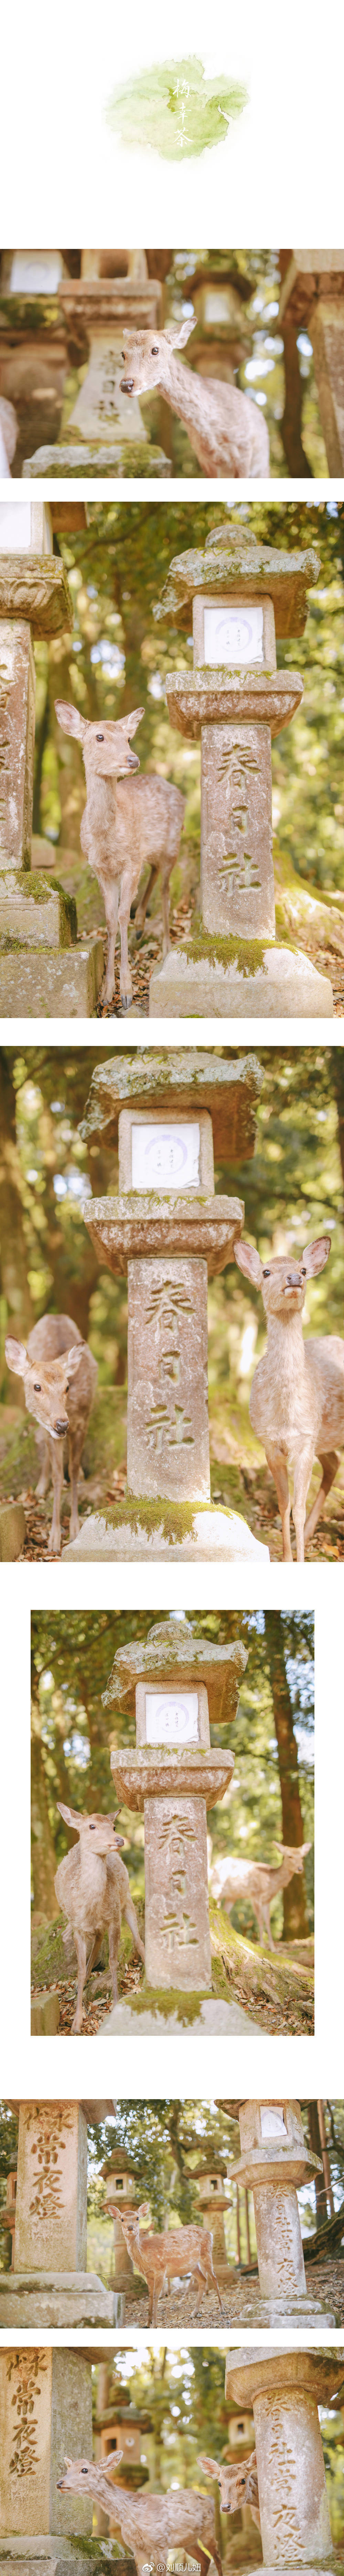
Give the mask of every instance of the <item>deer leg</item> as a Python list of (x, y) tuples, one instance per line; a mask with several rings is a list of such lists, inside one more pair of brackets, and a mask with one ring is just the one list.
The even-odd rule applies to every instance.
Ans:
[(77, 1536), (79, 1525), (78, 1500), (78, 1477), (85, 1430), (84, 1422), (69, 1436), (69, 1468), (71, 1489), (70, 1540), (73, 1541)]
[(51, 1479), (51, 1466), (49, 1442), (41, 1432), (36, 1431), (36, 1443), (40, 1465), (40, 1470), (39, 1477), (36, 1488), (36, 1494), (37, 1498), (45, 1498)]
[(114, 996), (115, 982), (115, 955), (118, 915), (119, 888), (117, 879), (106, 879), (102, 886), (105, 908), (108, 939), (107, 959), (104, 990), (104, 1002), (110, 1002)]
[(288, 1476), (287, 1468), (277, 1452), (271, 1447), (266, 1449), (266, 1458), (276, 1486), (277, 1498), (282, 1527), (283, 1560), (292, 1561), (292, 1551), (290, 1539), (290, 1502)]
[(122, 1009), (127, 1009), (131, 1006), (133, 995), (132, 980), (128, 955), (128, 928), (132, 888), (132, 873), (128, 868), (122, 879), (118, 915), (121, 940), (120, 993)]
[(135, 1909), (132, 1898), (129, 1895), (124, 1910), (124, 1918), (130, 1928), (138, 1953), (145, 1966), (145, 1952), (139, 1934)]
[(340, 1462), (340, 1455), (334, 1451), (327, 1453), (324, 1458), (319, 1451), (319, 1461), (322, 1471), (321, 1482), (312, 1507), (305, 1523), (304, 1532), (304, 1543), (313, 1537), (323, 1507), (336, 1475)]
[(219, 2303), (221, 2316), (223, 2312), (223, 2303), (222, 2303), (219, 2285), (213, 2262), (209, 2274), (209, 2283), (214, 2285), (216, 2289)]
[(149, 900), (156, 883), (157, 873), (157, 865), (153, 862), (149, 872), (146, 887), (142, 895), (139, 897), (137, 905), (133, 905), (131, 909), (131, 917), (134, 918), (136, 935), (140, 936), (143, 932)]
[(61, 1547), (61, 1535), (60, 1516), (64, 1466), (63, 1453), (63, 1440), (57, 1438), (50, 1441), (50, 1451), (52, 1466), (53, 1498), (53, 1514), (48, 1544), (50, 1552), (60, 1553)]
[(74, 1938), (77, 1957), (78, 1971), (77, 1994), (76, 2004), (72, 2027), (72, 2034), (80, 2033), (82, 2028), (82, 2019), (83, 1995), (86, 1976), (86, 1941), (82, 1935), (74, 1929)]
[(270, 1914), (270, 1908), (269, 1901), (267, 1901), (266, 1905), (262, 1907), (262, 1920), (267, 1934), (268, 1942), (271, 1951), (274, 1953), (276, 1948), (272, 1934)]
[(297, 1562), (304, 1562), (304, 1533), (306, 1510), (306, 1498), (312, 1470), (314, 1452), (313, 1447), (310, 1443), (308, 1449), (303, 1449), (302, 1455), (295, 1459), (294, 1470), (294, 1489), (292, 1511), (296, 1537), (296, 1546)]
[(153, 2326), (157, 2325), (158, 2317), (158, 2308), (161, 2289), (165, 2285), (161, 2281), (160, 2274), (153, 2278), (153, 2287), (152, 2292), (149, 2292), (150, 2309), (150, 2313), (148, 2317), (148, 2323), (152, 2322)]
[(86, 1983), (90, 1975), (97, 1956), (102, 1936), (101, 1933), (97, 1933), (94, 1938), (86, 1965), (85, 1981)]
[(163, 917), (163, 959), (169, 953), (171, 944), (170, 939), (169, 896), (170, 871), (164, 877), (161, 872), (162, 919)]
[(109, 1964), (112, 1981), (112, 1996), (114, 2005), (118, 2000), (118, 1957), (119, 1939), (120, 1935), (117, 1925), (113, 1922), (109, 1927)]

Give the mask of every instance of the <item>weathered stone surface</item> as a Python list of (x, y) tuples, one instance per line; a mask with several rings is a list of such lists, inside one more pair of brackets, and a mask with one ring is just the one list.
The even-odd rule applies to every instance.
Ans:
[(206, 1262), (209, 1277), (215, 1276), (232, 1259), (234, 1242), (244, 1223), (244, 1204), (242, 1200), (216, 1195), (209, 1200), (195, 1193), (180, 1198), (163, 1196), (161, 1200), (157, 1193), (130, 1193), (121, 1198), (85, 1201), (81, 1211), (99, 1258), (117, 1275), (125, 1276), (131, 1262), (160, 1253), (168, 1259), (173, 1255), (173, 1272), (176, 1255), (190, 1256), (193, 1263), (199, 1257)]
[(96, 939), (59, 953), (54, 949), (31, 949), (27, 955), (22, 948), (17, 953), (15, 947), (0, 950), (0, 1013), (5, 1018), (88, 1018), (94, 1015), (104, 968), (104, 955), (102, 939)]
[(12, 870), (0, 871), (0, 941), (8, 937), (21, 945), (57, 949), (70, 947), (76, 936), (73, 918), (73, 908), (64, 894), (63, 889), (52, 880), (48, 880), (25, 869), (17, 873)]
[(321, 974), (301, 951), (262, 945), (262, 960), (249, 971), (249, 943), (246, 942), (245, 971), (241, 970), (240, 953), (228, 965), (218, 956), (192, 955), (192, 945), (186, 950), (171, 950), (161, 965), (153, 970), (149, 990), (149, 1017), (163, 1018), (195, 1016), (224, 1019), (332, 1018), (334, 1009), (332, 985), (328, 976)]
[(89, 1099), (80, 1131), (86, 1140), (100, 1137), (110, 1147), (117, 1141), (120, 1110), (129, 1104), (155, 1115), (159, 1108), (171, 1115), (171, 1093), (176, 1114), (198, 1115), (200, 1106), (208, 1110), (212, 1121), (215, 1160), (239, 1162), (250, 1158), (255, 1149), (256, 1113), (264, 1076), (258, 1058), (252, 1053), (232, 1060), (201, 1049), (164, 1049), (118, 1055), (96, 1067), (92, 1077)]
[(341, 2382), (342, 2356), (325, 2347), (321, 2352), (311, 2347), (303, 2351), (299, 2344), (292, 2352), (277, 2346), (273, 2351), (262, 2345), (260, 2349), (246, 2348), (226, 2358), (225, 2396), (253, 2405), (264, 2565), (273, 2567), (326, 2564), (331, 2561), (332, 2549), (321, 2436), (317, 2408), (319, 2403), (327, 2403)]
[(134, 1498), (130, 1520), (110, 1513), (92, 1513), (84, 1519), (76, 1540), (62, 1549), (63, 1557), (94, 1561), (111, 1559), (144, 1560), (168, 1558), (174, 1562), (206, 1562), (215, 1558), (222, 1562), (233, 1562), (250, 1559), (269, 1562), (269, 1548), (256, 1539), (241, 1515), (214, 1506), (198, 1511), (196, 1505), (193, 1511), (190, 1531), (180, 1536), (167, 1528), (163, 1500), (161, 1504), (161, 1518), (154, 1527), (144, 1526), (144, 1516), (139, 1507), (136, 1517)]
[(271, 738), (268, 726), (245, 723), (235, 726), (207, 722), (202, 728), (201, 849), (201, 891), (202, 915), (205, 929), (217, 933), (255, 939), (274, 936), (275, 924), (274, 878), (272, 848), (272, 818)]
[(203, 1259), (174, 1259), (172, 1265), (162, 1258), (128, 1262), (128, 1390), (127, 1463), (128, 1487), (134, 1495), (210, 1501), (210, 1480), (207, 1368), (207, 1265)]
[(146, 1799), (144, 1811), (145, 1835), (145, 1957), (148, 1984), (159, 1989), (164, 1987), (197, 1992), (211, 1986), (211, 1957), (208, 1909), (206, 1803), (200, 1796), (163, 1795), (161, 1782), (157, 1795)]
[[(101, 2564), (113, 2568), (112, 2545), (106, 2538), (101, 2541), (89, 2537), (87, 2541), (78, 2541), (74, 2538), (52, 2533), (21, 2539), (17, 2534), (2, 2542), (0, 2534), (0, 2564), (3, 2576), (13, 2576), (13, 2569), (20, 2569), (20, 2576), (32, 2576), (32, 2571), (37, 2568), (38, 2576), (99, 2576), (100, 2567), (99, 2550), (101, 2545)], [(133, 2560), (121, 2558), (116, 2561), (119, 2576), (135, 2576)]]
[(57, 2272), (85, 2271), (87, 2259), (87, 2124), (85, 2114), (76, 2101), (65, 2104), (21, 2101), (19, 2116), (17, 2184), (14, 2271), (21, 2273), (36, 2268), (42, 2272), (48, 2269)]
[(31, 499), (31, 496), (21, 496), (19, 500), (8, 497), (5, 501), (0, 503), (0, 556), (4, 552), (17, 554), (28, 549), (39, 555), (53, 553), (53, 534), (49, 505), (41, 500)]
[[(35, 719), (35, 672), (30, 627), (18, 616), (15, 623), (9, 622), (3, 607), (3, 622), (0, 629), (0, 860), (2, 869), (21, 870), (30, 865)], [(9, 568), (9, 581), (12, 573), (13, 558), (5, 556), (0, 559), (0, 593), (1, 589), (1, 562)], [(24, 559), (30, 565), (30, 556)]]
[(273, 2183), (260, 2184), (256, 2181), (254, 2189), (254, 2205), (259, 2277), (261, 2290), (268, 2300), (286, 2292), (286, 2298), (307, 2292), (300, 2223), (296, 2190), (286, 2183), (281, 2188), (276, 2188), (276, 2177)]
[(120, 1804), (130, 1810), (147, 1811), (149, 1799), (156, 1800), (160, 1791), (165, 1798), (190, 1799), (200, 1796), (209, 1809), (222, 1797), (231, 1781), (234, 1767), (234, 1757), (231, 1752), (209, 1751), (205, 1748), (179, 1745), (174, 1751), (160, 1742), (159, 1746), (137, 1744), (135, 1752), (131, 1747), (125, 1752), (114, 1747), (110, 1755), (111, 1768)]
[(122, 429), (122, 444), (111, 445), (109, 440), (104, 445), (102, 440), (79, 444), (77, 437), (67, 445), (65, 440), (59, 444), (42, 446), (23, 462), (22, 477), (76, 478), (87, 478), (91, 475), (97, 477), (119, 479), (124, 475), (130, 479), (147, 478), (169, 479), (172, 471), (171, 463), (162, 450), (148, 441), (135, 443), (134, 438), (125, 442)]
[(166, 697), (171, 724), (190, 740), (198, 741), (205, 725), (238, 726), (244, 725), (268, 726), (271, 738), (277, 735), (291, 720), (302, 701), (304, 684), (300, 674), (285, 670), (270, 673), (254, 669), (248, 672), (245, 667), (232, 672), (226, 668), (215, 668), (213, 673), (204, 665), (202, 669), (168, 674), (166, 680)]
[(224, 1718), (227, 1724), (235, 1720), (240, 1684), (247, 1664), (247, 1650), (239, 1640), (229, 1645), (210, 1644), (204, 1637), (195, 1637), (188, 1620), (172, 1617), (153, 1624), (145, 1643), (135, 1640), (117, 1651), (107, 1687), (101, 1698), (104, 1706), (125, 1706), (134, 1713), (137, 1690), (142, 1674), (146, 1690), (150, 1683), (156, 1688), (166, 1683), (166, 1673), (170, 1687), (203, 1685), (209, 1695), (212, 1722), (217, 1723)]
[(16, 1560), (20, 1556), (25, 1540), (25, 1516), (23, 1507), (20, 1501), (13, 1503), (3, 1503), (0, 1507), (0, 1562)]
[(112, 2291), (106, 2289), (96, 2274), (78, 2272), (73, 2275), (48, 2269), (43, 2273), (38, 2270), (21, 2274), (0, 2275), (0, 2330), (10, 2326), (17, 2333), (32, 2327), (43, 2329), (66, 2327), (110, 2325), (123, 2323), (123, 2303), (119, 2298), (115, 2300)]
[(57, 1989), (50, 1989), (42, 1989), (38, 1992), (33, 1994), (31, 2000), (31, 2035), (46, 2035), (55, 2034), (59, 2028), (60, 2016), (60, 2003)]
[(154, 611), (157, 621), (169, 620), (190, 632), (190, 604), (197, 593), (240, 593), (243, 598), (268, 596), (273, 602), (277, 636), (303, 634), (307, 615), (307, 591), (318, 579), (321, 559), (314, 548), (298, 553), (285, 553), (259, 543), (241, 522), (240, 528), (226, 523), (212, 530), (203, 550), (188, 550), (171, 563), (160, 601)]
[(135, 441), (146, 441), (146, 433), (139, 402), (134, 396), (131, 400), (129, 424), (128, 419), (128, 397), (121, 392), (121, 377), (124, 373), (121, 352), (121, 325), (115, 330), (98, 320), (96, 326), (92, 315), (91, 344), (87, 372), (79, 389), (69, 422), (69, 428), (76, 431), (88, 441), (100, 438), (103, 445), (109, 442), (114, 449), (125, 442), (126, 430)]
[(127, 1109), (119, 1112), (118, 1132), (119, 1196), (137, 1189), (158, 1193), (175, 1191), (178, 1195), (181, 1190), (199, 1190), (208, 1197), (214, 1195), (214, 1160), (212, 1122), (208, 1111), (200, 1109), (196, 1119), (166, 1117), (163, 1110), (158, 1109), (156, 1116), (148, 1119), (142, 1111)]
[(64, 630), (69, 631), (73, 624), (73, 608), (64, 566), (61, 557), (46, 554), (40, 555), (30, 552), (6, 554), (0, 552), (0, 618), (28, 622), (36, 638), (52, 637)]
[(338, 301), (320, 298), (315, 305), (312, 316), (312, 340), (321, 425), (324, 437), (330, 476), (343, 475), (344, 467), (344, 295)]
[(167, 2021), (163, 2011), (151, 2003), (137, 2011), (134, 1998), (130, 2005), (121, 2003), (113, 2007), (111, 2013), (102, 2022), (101, 2035), (135, 2036), (135, 2045), (147, 2035), (166, 2039), (169, 2047), (171, 2035), (183, 2039), (183, 2028), (187, 2036), (188, 2045), (194, 2036), (238, 2036), (262, 2038), (262, 2028), (255, 2024), (241, 2006), (235, 2003), (229, 2005), (224, 2001), (209, 1996), (199, 2003), (199, 2011), (189, 2018), (186, 2004), (184, 2021), (182, 2005), (179, 2010), (173, 2007), (173, 1995)]
[(86, 2534), (92, 2527), (92, 2507), (69, 2493), (59, 2495), (56, 2482), (63, 2472), (67, 2441), (71, 2445), (70, 2456), (92, 2456), (91, 2366), (79, 2352), (55, 2347), (24, 2346), (19, 2353), (14, 2347), (1, 2349), (0, 2358), (1, 2485), (0, 2492), (0, 2533), (7, 2536), (13, 2532), (25, 2538), (36, 2534), (61, 2533)]

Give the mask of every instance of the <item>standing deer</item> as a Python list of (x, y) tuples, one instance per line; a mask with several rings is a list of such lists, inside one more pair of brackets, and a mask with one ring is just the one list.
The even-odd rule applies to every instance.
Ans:
[(123, 1837), (116, 1834), (116, 1821), (113, 1816), (83, 1815), (58, 1802), (59, 1810), (64, 1822), (79, 1836), (78, 1846), (74, 1845), (58, 1866), (54, 1884), (58, 1901), (67, 1918), (67, 1927), (73, 1934), (77, 1956), (78, 1974), (76, 2007), (72, 2025), (72, 2033), (80, 2033), (82, 2026), (83, 1993), (86, 1980), (91, 1971), (104, 1933), (108, 1932), (110, 1969), (112, 1980), (113, 2003), (118, 2001), (117, 1967), (122, 1913), (132, 1933), (136, 1948), (144, 1965), (144, 1951), (139, 1934), (135, 1909), (130, 1893), (128, 1871), (118, 1855), (123, 1845)]
[(53, 1515), (49, 1539), (49, 1550), (59, 1554), (61, 1546), (60, 1515), (64, 1459), (64, 1441), (68, 1437), (71, 1492), (70, 1541), (76, 1538), (79, 1526), (78, 1509), (78, 1476), (89, 1416), (97, 1384), (97, 1364), (87, 1343), (83, 1341), (78, 1328), (68, 1316), (45, 1315), (30, 1332), (26, 1346), (8, 1335), (5, 1344), (5, 1355), (9, 1369), (23, 1378), (26, 1408), (34, 1416), (44, 1440), (36, 1435), (41, 1464), (41, 1472), (36, 1490), (38, 1498), (44, 1498), (51, 1478), (53, 1486)]
[(271, 1951), (276, 1949), (271, 1930), (270, 1909), (276, 1894), (289, 1884), (294, 1874), (301, 1874), (306, 1856), (312, 1847), (309, 1843), (293, 1848), (276, 1844), (283, 1856), (278, 1867), (234, 1858), (218, 1860), (212, 1873), (211, 1890), (214, 1899), (222, 1904), (230, 1916), (233, 1905), (241, 1899), (250, 1901), (257, 1920), (259, 1939), (263, 1947), (266, 1932)]
[(155, 2495), (145, 2490), (136, 2494), (122, 2486), (114, 2487), (113, 2472), (120, 2464), (123, 2454), (118, 2450), (111, 2464), (66, 2459), (66, 2475), (57, 2482), (59, 2492), (71, 2491), (80, 2497), (89, 2494), (110, 2520), (118, 2523), (124, 2547), (133, 2555), (138, 2576), (143, 2576), (152, 2553), (164, 2565), (168, 2554), (183, 2550), (197, 2562), (201, 2576), (209, 2576), (209, 2559), (213, 2559), (218, 2576), (222, 2576), (222, 2565), (215, 2534), (215, 2512), (213, 2500), (192, 2489), (176, 2489), (163, 2495)]
[[(307, 1278), (318, 1274), (326, 1264), (331, 1247), (330, 1234), (325, 1234), (306, 1247), (301, 1257), (277, 1256), (263, 1266), (257, 1250), (242, 1239), (233, 1245), (236, 1263), (253, 1286), (261, 1287), (268, 1328), (267, 1348), (254, 1374), (250, 1400), (250, 1420), (265, 1448), (267, 1462), (275, 1481), (282, 1524), (283, 1559), (291, 1561), (288, 1459), (294, 1465), (294, 1490), (292, 1513), (296, 1536), (297, 1561), (304, 1562), (304, 1541), (313, 1537), (324, 1502), (334, 1480), (339, 1463), (338, 1449), (344, 1442), (344, 1345), (339, 1336), (323, 1336), (303, 1341), (302, 1316)], [(315, 1500), (306, 1520), (306, 1499), (315, 1456), (319, 1459), (323, 1474)]]
[(136, 930), (142, 929), (150, 893), (160, 870), (163, 914), (163, 956), (169, 950), (169, 879), (178, 856), (186, 802), (178, 788), (154, 774), (134, 779), (126, 774), (139, 771), (139, 758), (128, 746), (145, 711), (140, 708), (116, 721), (108, 720), (86, 721), (72, 703), (56, 700), (55, 709), (61, 730), (79, 739), (85, 768), (87, 799), (80, 826), (81, 848), (103, 892), (108, 938), (108, 946), (104, 1001), (110, 1002), (114, 993), (116, 936), (119, 923), (121, 943), (120, 990), (122, 1010), (130, 1008), (133, 996), (128, 951), (128, 923), (142, 868), (148, 860), (151, 869), (145, 893), (136, 912)]
[(120, 389), (131, 398), (157, 389), (185, 426), (193, 449), (205, 476), (219, 478), (223, 476), (263, 478), (269, 475), (269, 441), (267, 423), (253, 397), (242, 393), (233, 385), (220, 380), (205, 379), (174, 357), (173, 352), (184, 347), (195, 324), (185, 319), (180, 328), (173, 326), (151, 332), (147, 330), (126, 333), (122, 356), (125, 367)]
[(147, 2281), (149, 2298), (148, 2324), (157, 2325), (159, 2300), (167, 2281), (191, 2275), (193, 2283), (197, 2279), (197, 2297), (195, 2313), (200, 2306), (205, 2286), (215, 2286), (222, 2314), (222, 2305), (218, 2281), (213, 2265), (211, 2232), (191, 2225), (158, 2234), (148, 2233), (140, 2234), (140, 2219), (145, 2220), (149, 2215), (149, 2204), (140, 2204), (138, 2211), (122, 2213), (107, 2203), (111, 2215), (120, 2215), (123, 2234), (127, 2248), (143, 2278)]
[(239, 2463), (217, 2463), (210, 2457), (205, 2456), (199, 2457), (198, 2464), (205, 2474), (217, 2480), (220, 2491), (221, 2511), (233, 2514), (249, 2503), (254, 2524), (260, 2530), (260, 2517), (256, 2453), (255, 2449), (247, 2459)]

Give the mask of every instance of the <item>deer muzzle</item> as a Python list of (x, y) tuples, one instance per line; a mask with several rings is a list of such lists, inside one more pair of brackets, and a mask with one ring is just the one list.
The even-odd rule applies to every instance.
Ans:
[(54, 1428), (55, 1435), (61, 1437), (67, 1434), (69, 1427), (68, 1418), (64, 1417), (55, 1421)]
[(120, 380), (120, 390), (130, 395), (132, 395), (134, 387), (134, 382), (133, 378)]

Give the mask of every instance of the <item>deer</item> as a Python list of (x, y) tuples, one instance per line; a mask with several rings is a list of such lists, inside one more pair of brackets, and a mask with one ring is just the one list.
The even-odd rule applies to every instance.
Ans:
[(277, 1893), (289, 1884), (294, 1874), (301, 1874), (306, 1856), (312, 1848), (309, 1842), (294, 1848), (276, 1844), (282, 1856), (278, 1866), (233, 1858), (218, 1860), (212, 1872), (211, 1891), (216, 1901), (222, 1903), (229, 1916), (233, 1906), (241, 1899), (250, 1901), (257, 1920), (259, 1940), (263, 1947), (266, 1933), (270, 1950), (275, 1951), (277, 1946), (272, 1937), (270, 1914), (271, 1905)]
[(8, 1368), (23, 1379), (26, 1410), (33, 1415), (39, 1428), (36, 1437), (41, 1463), (41, 1471), (36, 1489), (37, 1497), (44, 1500), (51, 1478), (53, 1487), (53, 1513), (48, 1543), (49, 1551), (59, 1555), (61, 1547), (61, 1501), (64, 1466), (64, 1443), (68, 1439), (71, 1494), (70, 1541), (76, 1538), (79, 1526), (78, 1503), (78, 1478), (87, 1425), (96, 1389), (98, 1373), (97, 1364), (88, 1343), (84, 1341), (75, 1323), (66, 1315), (56, 1316), (47, 1314), (31, 1330), (26, 1345), (8, 1335), (5, 1342), (5, 1354)]
[(125, 2214), (107, 2203), (111, 2215), (120, 2215), (123, 2235), (129, 2252), (148, 2286), (148, 2324), (157, 2325), (159, 2300), (167, 2281), (189, 2275), (197, 2284), (196, 2314), (201, 2303), (205, 2286), (215, 2286), (222, 2315), (222, 2304), (218, 2280), (213, 2265), (211, 2232), (191, 2225), (158, 2234), (140, 2232), (140, 2222), (149, 2219), (149, 2203), (141, 2203), (138, 2209)]
[(260, 2532), (261, 2524), (260, 2519), (256, 2449), (246, 2459), (239, 2463), (217, 2463), (211, 2457), (203, 2456), (199, 2457), (198, 2464), (204, 2474), (217, 2480), (220, 2491), (221, 2512), (234, 2514), (246, 2505), (250, 2506), (253, 2521)]
[[(338, 1452), (344, 1440), (344, 1344), (338, 1335), (317, 1336), (303, 1341), (302, 1318), (307, 1280), (323, 1270), (331, 1249), (331, 1236), (325, 1233), (306, 1246), (301, 1256), (278, 1255), (262, 1265), (257, 1249), (242, 1239), (235, 1242), (234, 1255), (237, 1265), (255, 1288), (261, 1288), (267, 1323), (267, 1346), (253, 1377), (249, 1407), (251, 1424), (265, 1447), (266, 1458), (275, 1482), (282, 1526), (283, 1560), (292, 1561), (288, 1459), (294, 1464), (294, 1485), (292, 1513), (296, 1537), (297, 1562), (304, 1562), (304, 1546), (313, 1536), (340, 1462)], [(323, 1475), (313, 1504), (306, 1519), (306, 1500), (315, 1456), (319, 1460)]]
[(261, 478), (269, 475), (269, 439), (266, 421), (253, 396), (244, 394), (230, 383), (200, 376), (174, 356), (173, 351), (183, 349), (196, 323), (188, 318), (183, 321), (180, 328), (172, 325), (159, 330), (127, 331), (122, 352), (124, 371), (120, 389), (131, 399), (140, 394), (158, 390), (186, 428), (194, 452), (205, 476), (219, 478), (229, 475), (235, 479), (247, 476)]
[(215, 2533), (215, 2510), (213, 2500), (192, 2489), (174, 2489), (161, 2496), (145, 2490), (136, 2494), (122, 2486), (114, 2487), (113, 2472), (120, 2464), (124, 2454), (117, 2450), (114, 2459), (106, 2464), (81, 2459), (65, 2461), (66, 2475), (57, 2481), (58, 2491), (64, 2493), (71, 2490), (77, 2497), (89, 2496), (112, 2521), (117, 2521), (125, 2549), (133, 2555), (137, 2576), (148, 2576), (151, 2556), (164, 2567), (168, 2554), (183, 2549), (189, 2558), (191, 2550), (201, 2576), (208, 2576), (209, 2560), (213, 2559), (218, 2576), (222, 2576), (222, 2564)]
[(0, 401), (0, 476), (4, 479), (11, 479), (11, 467), (15, 453), (18, 435), (18, 424), (15, 410), (12, 402), (2, 395)]
[(135, 1909), (131, 1895), (127, 1868), (118, 1855), (123, 1847), (123, 1837), (116, 1834), (116, 1819), (113, 1815), (81, 1814), (58, 1801), (58, 1809), (64, 1822), (79, 1838), (59, 1864), (54, 1881), (58, 1902), (67, 1918), (67, 1934), (72, 1931), (76, 1949), (78, 1970), (76, 2007), (72, 2024), (72, 2034), (80, 2034), (82, 2027), (84, 1986), (93, 1966), (104, 1933), (108, 1932), (109, 1954), (113, 2002), (118, 2000), (117, 1967), (122, 1915), (130, 1928), (137, 1952), (145, 1965), (145, 1954), (139, 1933)]
[(86, 720), (73, 703), (55, 700), (55, 710), (61, 731), (79, 740), (84, 763), (87, 796), (80, 827), (81, 848), (100, 885), (104, 901), (108, 939), (104, 1002), (110, 1004), (114, 994), (116, 937), (119, 924), (121, 947), (120, 972), (120, 996), (122, 1013), (132, 1007), (133, 991), (128, 952), (128, 923), (143, 866), (150, 861), (148, 884), (135, 912), (136, 933), (142, 932), (150, 893), (160, 870), (163, 920), (163, 957), (167, 955), (170, 944), (169, 919), (169, 882), (172, 869), (178, 859), (186, 801), (177, 787), (154, 773), (136, 778), (131, 774), (139, 770), (139, 756), (130, 750), (131, 740), (145, 712), (140, 707), (116, 720)]

